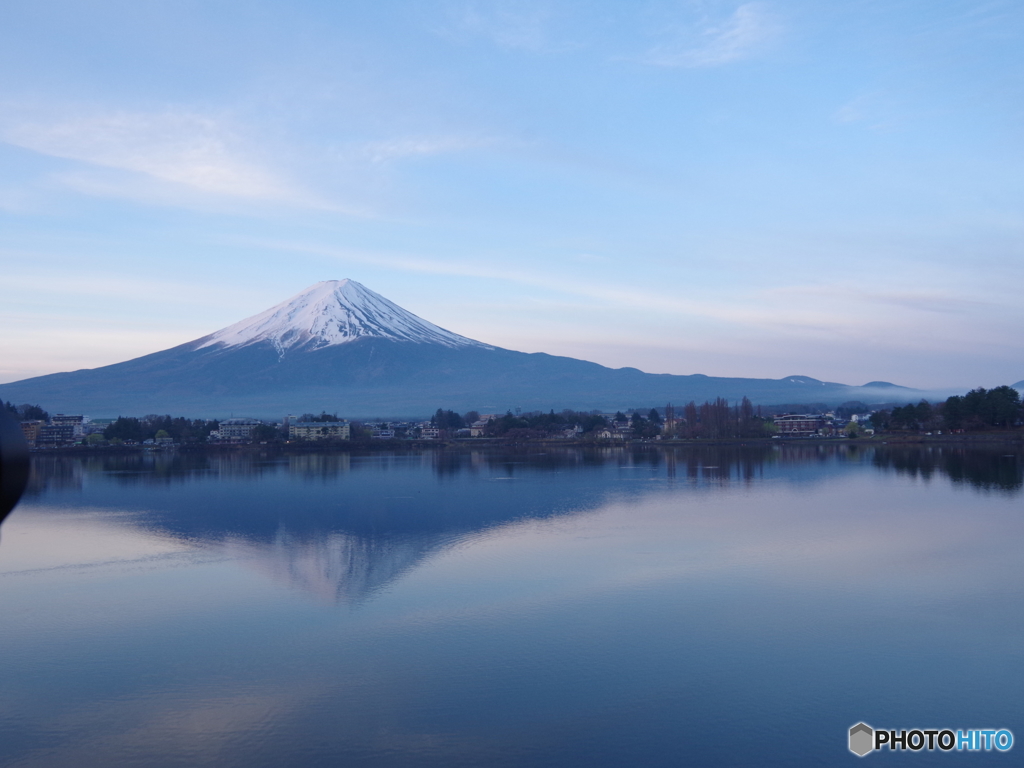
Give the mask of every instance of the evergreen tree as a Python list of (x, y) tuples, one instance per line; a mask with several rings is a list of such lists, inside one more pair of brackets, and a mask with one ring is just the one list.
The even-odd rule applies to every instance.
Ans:
[(21, 420), (35, 420), (48, 421), (50, 417), (47, 411), (43, 410), (39, 405), (31, 405), (26, 403), (18, 406), (17, 411)]

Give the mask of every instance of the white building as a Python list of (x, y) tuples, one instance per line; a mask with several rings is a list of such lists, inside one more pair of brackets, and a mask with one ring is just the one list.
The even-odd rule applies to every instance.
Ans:
[(490, 420), (489, 418), (486, 419), (482, 418), (481, 419), (472, 423), (470, 427), (470, 437), (483, 437), (485, 434), (487, 426)]
[(240, 418), (232, 418), (220, 422), (218, 429), (215, 433), (210, 433), (218, 436), (214, 438), (222, 441), (239, 442), (251, 441), (253, 431), (257, 426), (261, 426), (262, 422), (256, 419)]
[(296, 440), (316, 440), (337, 439), (346, 440), (350, 439), (350, 426), (348, 422), (294, 422), (289, 424), (289, 439)]
[(83, 415), (74, 415), (56, 414), (50, 418), (50, 425), (61, 427), (72, 427), (74, 438), (80, 438), (84, 436), (85, 432), (85, 425), (88, 421)]

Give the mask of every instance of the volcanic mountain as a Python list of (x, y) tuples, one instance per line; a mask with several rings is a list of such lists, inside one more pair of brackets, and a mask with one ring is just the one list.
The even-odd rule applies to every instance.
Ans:
[(521, 407), (526, 410), (561, 408), (614, 410), (725, 397), (733, 402), (745, 396), (760, 404), (902, 401), (916, 400), (922, 393), (879, 381), (857, 388), (799, 376), (776, 380), (647, 374), (633, 368), (611, 369), (591, 362), (539, 353), (528, 354), (487, 345), (446, 330), (420, 318), (352, 280), (321, 282), (264, 312), (194, 341), (118, 364), (32, 378), (0, 386), (0, 400), (39, 403), (51, 411), (85, 413), (94, 417), (155, 413), (216, 417), (233, 414), (269, 417), (324, 410), (351, 417), (428, 415), (438, 408), (492, 412)]

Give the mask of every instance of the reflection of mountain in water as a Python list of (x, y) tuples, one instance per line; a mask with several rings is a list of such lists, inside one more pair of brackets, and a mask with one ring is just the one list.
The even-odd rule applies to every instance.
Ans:
[(822, 483), (855, 464), (927, 477), (937, 473), (979, 488), (1019, 492), (1023, 484), (1021, 455), (1004, 449), (902, 448), (852, 443), (825, 445), (791, 443), (750, 446), (632, 447), (593, 449), (546, 449), (542, 452), (434, 451), (408, 453), (337, 453), (286, 455), (230, 453), (76, 457), (35, 456), (31, 496), (41, 504), (56, 500), (64, 510), (77, 506), (129, 512), (134, 524), (250, 559), (255, 568), (331, 600), (356, 600), (391, 582), (437, 552), (470, 535), (516, 521), (578, 514), (601, 507), (610, 497), (626, 498), (682, 489), (700, 494), (768, 479), (790, 483)]
[(251, 559), (256, 569), (305, 592), (330, 601), (353, 602), (361, 600), (413, 568), (422, 560), (442, 548), (451, 540), (447, 537), (391, 538), (378, 538), (331, 532), (319, 537), (300, 539), (283, 533), (270, 542), (235, 539), (226, 540), (222, 545), (230, 555)]

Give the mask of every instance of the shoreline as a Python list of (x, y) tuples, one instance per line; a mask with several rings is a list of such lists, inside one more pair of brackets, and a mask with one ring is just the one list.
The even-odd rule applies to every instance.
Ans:
[(463, 438), (439, 440), (314, 441), (310, 442), (217, 444), (193, 443), (159, 447), (142, 445), (94, 446), (81, 445), (30, 449), (31, 455), (88, 455), (232, 453), (255, 453), (296, 454), (334, 452), (396, 452), (434, 450), (520, 449), (533, 447), (612, 448), (617, 447), (678, 448), (718, 446), (779, 446), (783, 445), (816, 446), (877, 446), (884, 445), (907, 446), (966, 446), (1007, 445), (1024, 446), (1024, 431), (948, 435), (877, 435), (859, 438), (839, 437), (798, 437), (690, 439), (657, 440), (651, 439), (625, 440), (570, 440), (554, 438), (519, 441), (496, 438)]

